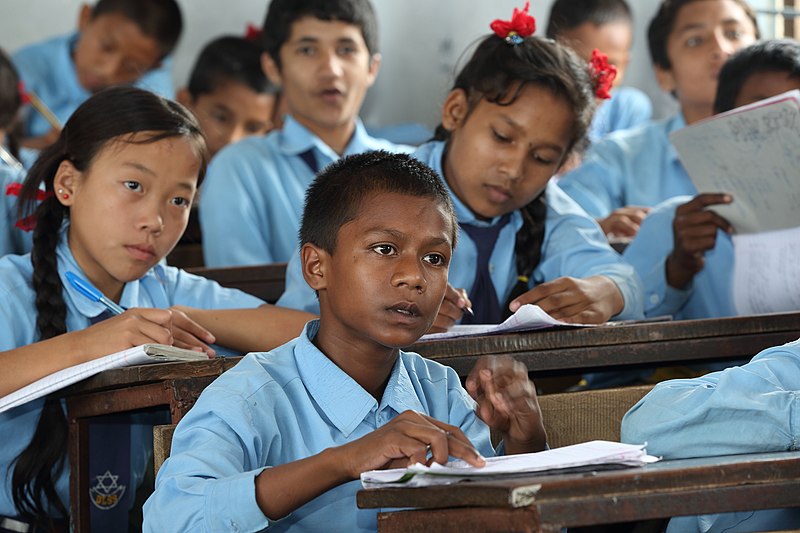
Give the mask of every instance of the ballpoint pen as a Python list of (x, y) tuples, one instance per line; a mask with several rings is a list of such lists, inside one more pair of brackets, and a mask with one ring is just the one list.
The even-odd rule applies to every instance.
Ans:
[(115, 314), (121, 314), (126, 310), (105, 296), (89, 282), (71, 271), (67, 271), (64, 275), (73, 287), (82, 294), (91, 300), (102, 304), (110, 311)]

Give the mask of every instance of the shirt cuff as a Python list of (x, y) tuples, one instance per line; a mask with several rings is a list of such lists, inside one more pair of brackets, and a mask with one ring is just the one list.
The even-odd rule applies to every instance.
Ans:
[(267, 528), (270, 522), (261, 510), (256, 501), (255, 479), (264, 469), (246, 472), (213, 482), (206, 496), (205, 522), (209, 531), (229, 531), (233, 532), (248, 531), (259, 531)]

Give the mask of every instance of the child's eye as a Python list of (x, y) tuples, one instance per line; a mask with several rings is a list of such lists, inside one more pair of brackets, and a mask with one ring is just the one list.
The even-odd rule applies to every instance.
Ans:
[(532, 155), (531, 153), (531, 158), (537, 163), (544, 165), (552, 165), (556, 162), (554, 160), (548, 157), (546, 157), (538, 153), (533, 153)]
[(141, 192), (142, 188), (142, 184), (137, 181), (132, 180), (128, 180), (124, 182), (124, 186), (130, 190), (133, 191), (137, 192)]
[(396, 250), (394, 246), (387, 244), (379, 244), (372, 247), (372, 250), (379, 254), (384, 256), (389, 255), (396, 253)]
[(740, 29), (736, 28), (738, 29), (731, 30), (727, 32), (726, 33), (727, 38), (731, 40), (737, 41), (742, 39), (745, 35), (745, 32)]
[(221, 124), (226, 124), (231, 121), (230, 120), (227, 114), (220, 112), (211, 112), (210, 115), (212, 119)]
[(692, 48), (696, 47), (702, 44), (703, 40), (702, 37), (697, 36), (687, 38), (685, 43), (687, 47)]
[(424, 256), (423, 260), (434, 266), (443, 266), (447, 264), (447, 259), (442, 254), (436, 253), (431, 253)]
[(188, 199), (181, 197), (176, 197), (171, 200), (172, 204), (179, 207), (184, 207), (188, 208), (190, 206), (190, 202)]
[(248, 134), (258, 134), (265, 131), (269, 129), (270, 124), (264, 123), (254, 122), (256, 123), (246, 123), (245, 129)]
[(297, 52), (299, 55), (310, 56), (314, 54), (315, 50), (315, 48), (311, 46), (301, 46), (297, 48)]
[(343, 45), (345, 46), (341, 46), (337, 49), (337, 53), (340, 55), (351, 55), (355, 53), (357, 51), (355, 47), (348, 45)]
[(507, 143), (511, 141), (512, 140), (508, 137), (499, 132), (493, 128), (492, 129), (492, 134), (494, 138), (498, 141), (503, 143)]

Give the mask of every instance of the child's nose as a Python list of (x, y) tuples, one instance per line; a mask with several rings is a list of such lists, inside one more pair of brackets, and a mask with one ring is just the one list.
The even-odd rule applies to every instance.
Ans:
[(428, 283), (423, 271), (420, 261), (415, 258), (402, 259), (401, 257), (393, 281), (396, 286), (406, 286), (420, 293), (425, 291)]
[(321, 54), (321, 69), (323, 73), (335, 76), (337, 77), (342, 75), (342, 63), (335, 50), (329, 50), (331, 51), (326, 51)]
[(151, 233), (160, 234), (164, 228), (164, 219), (160, 209), (153, 207), (149, 207), (143, 211), (140, 221), (140, 227)]

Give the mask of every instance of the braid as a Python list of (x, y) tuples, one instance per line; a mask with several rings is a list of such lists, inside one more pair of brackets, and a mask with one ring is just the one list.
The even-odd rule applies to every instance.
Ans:
[(529, 290), (529, 281), (533, 272), (541, 259), (541, 251), (544, 238), (547, 207), (545, 200), (545, 192), (543, 192), (520, 210), (523, 220), (523, 224), (517, 233), (514, 251), (516, 267), (518, 275), (516, 283), (512, 289), (510, 295), (503, 308), (505, 319), (510, 315), (509, 304), (516, 298)]
[[(13, 500), (16, 508), (24, 518), (36, 522), (39, 527), (52, 528), (49, 508), (53, 507), (57, 513), (64, 517), (68, 517), (68, 510), (55, 491), (55, 480), (65, 465), (65, 449), (67, 442), (67, 422), (59, 398), (47, 396), (37, 427), (31, 441), (15, 460), (12, 481)], [(42, 202), (36, 211), (37, 223), (34, 233), (31, 257), (33, 268), (33, 284), (36, 295), (37, 325), (40, 341), (66, 333), (66, 305), (63, 297), (61, 280), (58, 274), (56, 248), (66, 209), (52, 196)]]

